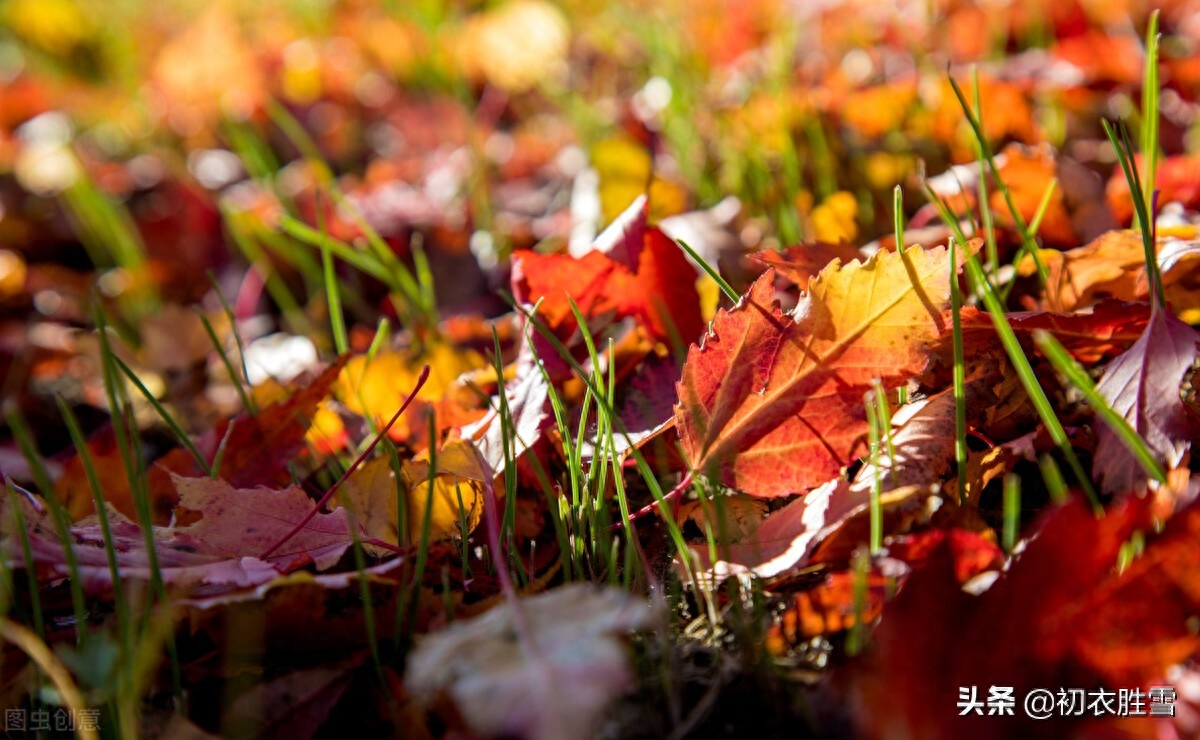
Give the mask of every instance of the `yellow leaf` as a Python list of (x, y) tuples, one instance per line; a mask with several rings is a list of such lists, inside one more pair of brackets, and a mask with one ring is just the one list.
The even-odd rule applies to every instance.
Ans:
[(622, 135), (600, 141), (592, 149), (592, 163), (599, 176), (600, 182), (599, 193), (602, 217), (606, 223), (611, 223), (638, 197), (646, 193), (649, 186), (650, 220), (654, 221), (683, 212), (688, 204), (686, 190), (674, 182), (652, 175), (653, 161), (646, 147), (627, 136)]
[[(478, 467), (472, 467), (471, 462), (477, 458), (462, 447), (471, 448), (469, 443), (458, 440), (449, 442), (444, 450), (439, 452), (439, 471), (435, 479), (431, 499), (427, 463), (408, 461), (402, 463), (399, 499), (405, 501), (406, 543), (416, 543), (420, 541), (426, 509), (431, 504), (430, 541), (462, 536), (464, 520), (468, 536), (480, 522), (483, 506), (483, 483), (471, 477), (478, 475)], [(395, 545), (401, 544), (397, 502), (398, 498), (397, 483), (388, 457), (379, 457), (365, 463), (352, 474), (337, 493), (337, 503), (349, 510), (368, 536)]]
[(697, 277), (696, 284), (697, 292), (700, 298), (701, 306), (701, 314), (705, 322), (711, 321), (718, 310), (722, 294), (720, 286), (706, 274)]
[[(437, 456), (437, 474), (435, 478), (432, 499), (430, 496), (428, 462), (418, 461), (406, 463), (403, 470), (408, 486), (408, 530), (411, 542), (419, 542), (427, 504), (432, 504), (430, 540), (462, 536), (470, 533), (479, 524), (483, 507), (483, 472), (478, 451), (470, 441), (457, 439), (448, 441)], [(465, 520), (466, 532), (461, 531)]]
[(857, 202), (850, 192), (840, 191), (829, 196), (813, 210), (810, 217), (814, 232), (813, 236), (816, 241), (835, 244), (852, 242), (857, 235)]
[[(431, 497), (428, 478), (409, 481), (407, 501), (407, 526), (410, 542), (416, 543), (420, 541), (426, 509), (430, 506), (430, 541), (469, 535), (479, 523), (483, 508), (483, 484), (453, 475), (437, 475)], [(466, 532), (461, 531), (465, 520)]]
[[(373, 419), (376, 426), (380, 427), (387, 423), (414, 387), (422, 368), (427, 363), (430, 367), (429, 379), (417, 393), (416, 400), (429, 404), (436, 403), (457, 387), (458, 376), (482, 368), (485, 363), (481, 356), (473, 351), (457, 349), (441, 343), (428, 343), (423, 354), (412, 355), (390, 350), (381, 351), (369, 361), (365, 354), (351, 358), (339, 377), (334, 394), (352, 413)], [(399, 439), (408, 437), (414, 408), (410, 409), (393, 427), (391, 437)]]
[(395, 477), (388, 457), (380, 457), (364, 462), (343, 484), (336, 495), (334, 503), (344, 507), (353, 514), (354, 519), (363, 529), (368, 536), (393, 544), (399, 545), (397, 506), (398, 494)]
[(91, 17), (82, 12), (77, 3), (72, 0), (10, 0), (4, 7), (0, 17), (18, 36), (52, 54), (65, 55), (94, 34), (96, 29)]

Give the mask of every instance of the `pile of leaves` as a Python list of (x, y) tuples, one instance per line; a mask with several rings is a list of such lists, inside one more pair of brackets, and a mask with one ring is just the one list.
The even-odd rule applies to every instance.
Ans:
[[(876, 737), (1191, 736), (1200, 732), (1200, 504), (1191, 444), (1200, 429), (1194, 374), (1200, 365), (1200, 200), (1194, 144), (1200, 39), (1192, 4), (1042, 3), (795, 4), (772, 2), (419, 4), (393, 11), (360, 1), (260, 11), (224, 1), (102, 16), (78, 0), (11, 0), (0, 9), (0, 367), (4, 367), (0, 702), (25, 723), (61, 710), (79, 735), (315, 736), (347, 731), (422, 737), (722, 736), (748, 732)], [(1142, 155), (1102, 122), (1127, 111), (1140, 118)], [(1044, 690), (1052, 695), (1051, 721), (1036, 720), (1021, 700)]]

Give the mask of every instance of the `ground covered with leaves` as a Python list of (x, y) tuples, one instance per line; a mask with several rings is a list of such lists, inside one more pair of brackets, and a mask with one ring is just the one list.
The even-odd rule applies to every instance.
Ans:
[(0, 515), (0, 703), (8, 736), (155, 737), (706, 737), (1193, 737), (1200, 733), (1200, 479), (1189, 447), (1200, 431), (1200, 332), (1200, 4), (1131, 2), (878, 2), (497, 0), (493, 2), (98, 3), (87, 0), (9, 0), (0, 6), (0, 367), (4, 371)]

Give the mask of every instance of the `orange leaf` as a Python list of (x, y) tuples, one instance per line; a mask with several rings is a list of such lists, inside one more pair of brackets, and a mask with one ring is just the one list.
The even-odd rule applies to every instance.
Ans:
[(690, 349), (678, 390), (680, 401), (675, 410), (679, 433), (690, 465), (700, 472), (719, 472), (724, 483), (756, 496), (779, 496), (806, 490), (837, 474), (866, 430), (863, 396), (877, 377), (890, 389), (922, 371), (927, 362), (927, 350), (945, 328), (942, 313), (949, 301), (949, 267), (945, 248), (924, 250), (916, 246), (903, 255), (880, 252), (864, 264), (856, 260), (841, 268), (830, 265), (815, 280), (792, 314), (784, 314), (773, 299), (773, 270), (759, 278), (735, 308), (719, 313), (701, 346)]

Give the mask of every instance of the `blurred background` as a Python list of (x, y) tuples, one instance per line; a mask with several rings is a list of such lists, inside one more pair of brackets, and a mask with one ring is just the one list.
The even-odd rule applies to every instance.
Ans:
[[(74, 329), (89, 326), (92, 295), (108, 307), (154, 393), (185, 396), (190, 384), (204, 388), (187, 370), (212, 347), (194, 323), (169, 318), (197, 300), (215, 311), (218, 285), (250, 341), (279, 329), (309, 338), (294, 363), (332, 349), (319, 246), (321, 232), (336, 239), (351, 341), (360, 349), (370, 342), (381, 317), (418, 334), (446, 317), (499, 315), (512, 251), (581, 249), (639, 194), (648, 193), (651, 221), (667, 219), (739, 288), (741, 254), (807, 242), (862, 244), (892, 232), (894, 185), (904, 185), (902, 208), (917, 227), (930, 221), (919, 178), (976, 158), (973, 137), (947, 73), (979, 104), (984, 135), (995, 152), (1015, 143), (1004, 165), (1019, 206), (1032, 215), (1055, 177), (1040, 235), (1046, 245), (1080, 243), (1103, 181), (1118, 216), (1130, 216), (1099, 121), (1104, 116), (1138, 122), (1148, 3), (1128, 1), (786, 0), (499, 0), (492, 2), (321, 0), (245, 3), (222, 0), (5, 0), (0, 6), (0, 368), (6, 399), (37, 419), (54, 393), (80, 405), (102, 405), (92, 360)], [(1200, 78), (1200, 20), (1194, 1), (1162, 2), (1161, 139), (1171, 199), (1195, 206), (1196, 95)]]

